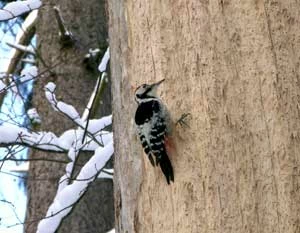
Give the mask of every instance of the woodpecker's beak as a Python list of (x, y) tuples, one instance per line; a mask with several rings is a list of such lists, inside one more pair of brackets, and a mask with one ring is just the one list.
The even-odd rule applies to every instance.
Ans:
[(152, 87), (156, 86), (157, 87), (166, 79), (163, 79), (159, 81), (158, 82), (151, 85)]

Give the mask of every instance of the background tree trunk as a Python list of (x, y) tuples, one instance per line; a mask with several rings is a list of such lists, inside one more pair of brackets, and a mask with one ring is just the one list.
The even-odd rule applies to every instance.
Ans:
[[(54, 132), (58, 135), (68, 129), (76, 127), (72, 122), (53, 110), (45, 98), (44, 87), (48, 82), (53, 81), (57, 86), (57, 93), (58, 98), (75, 106), (77, 110), (81, 113), (88, 102), (95, 85), (96, 79), (99, 74), (88, 70), (84, 66), (83, 62), (84, 56), (88, 52), (90, 48), (97, 48), (101, 45), (106, 44), (107, 36), (107, 25), (105, 7), (105, 1), (94, 0), (84, 1), (73, 0), (59, 1), (55, 1), (45, 0), (41, 9), (40, 8), (37, 30), (38, 51), (44, 62), (39, 61), (39, 66), (41, 74), (48, 69), (52, 72), (45, 72), (35, 84), (33, 99), (33, 106), (37, 108), (42, 118), (42, 129)], [(84, 196), (71, 214), (64, 221), (59, 230), (62, 233), (66, 232), (79, 233), (93, 233), (105, 232), (113, 227), (114, 223), (113, 198), (113, 185), (111, 180), (107, 180), (101, 179), (94, 182), (92, 186)], [(35, 179), (29, 179), (28, 186), (28, 194), (29, 198), (27, 216), (27, 221), (37, 220), (44, 217), (48, 208), (50, 203), (52, 202), (57, 190), (58, 180), (65, 171), (65, 164), (52, 163), (48, 161), (30, 163), (29, 175)], [(76, 41), (74, 47), (62, 47), (59, 42), (58, 32), (58, 28), (53, 9), (56, 3), (59, 6), (67, 27), (71, 30)], [(100, 107), (97, 117), (110, 114), (111, 112), (110, 97), (110, 91), (108, 87), (102, 99), (104, 104)], [(55, 154), (36, 151), (32, 151), (31, 158), (51, 158), (63, 160), (68, 159), (65, 154)], [(26, 233), (32, 233), (36, 231), (38, 221), (26, 225)], [(79, 157), (86, 161), (89, 155), (81, 153)]]
[[(112, 83), (115, 151), (115, 199), (117, 232), (134, 232), (227, 233), (291, 233), (300, 232), (300, 197), (299, 193), (300, 181), (300, 118), (299, 114), (300, 92), (299, 67), (300, 47), (300, 2), (290, 0), (256, 1), (199, 0), (183, 1), (178, 0), (170, 1), (123, 1), (113, 0), (109, 2)], [(185, 129), (175, 128), (174, 136), (177, 152), (170, 155), (175, 172), (175, 183), (168, 186), (159, 168), (153, 169), (148, 161), (136, 136), (133, 118), (136, 107), (131, 86), (157, 81), (163, 78), (167, 80), (160, 86), (160, 93), (175, 120), (183, 113), (191, 112), (190, 127)]]

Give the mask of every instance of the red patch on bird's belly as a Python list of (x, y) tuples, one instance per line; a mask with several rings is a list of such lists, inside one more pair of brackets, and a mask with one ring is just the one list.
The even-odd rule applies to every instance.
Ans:
[(174, 156), (176, 152), (176, 149), (174, 141), (172, 137), (170, 136), (165, 136), (165, 145), (167, 153), (171, 158), (173, 154)]

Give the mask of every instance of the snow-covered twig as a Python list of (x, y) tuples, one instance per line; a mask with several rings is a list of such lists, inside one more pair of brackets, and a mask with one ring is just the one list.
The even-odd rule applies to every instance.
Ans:
[[(55, 198), (48, 210), (45, 218), (41, 220), (38, 226), (38, 233), (51, 233), (55, 232), (63, 219), (71, 210), (88, 189), (90, 183), (97, 178), (112, 178), (112, 171), (103, 169), (114, 152), (112, 134), (102, 129), (111, 124), (111, 116), (103, 117), (98, 120), (89, 120), (93, 104), (104, 85), (101, 86), (101, 82), (106, 83), (107, 81), (105, 70), (109, 59), (109, 48), (101, 63), (101, 72), (103, 72), (101, 81), (99, 79), (86, 109), (80, 118), (78, 113), (74, 107), (56, 99), (55, 92), (56, 87), (54, 83), (48, 83), (45, 87), (45, 92), (47, 100), (49, 101), (54, 110), (57, 110), (77, 124), (78, 128), (75, 132), (75, 136), (72, 140), (68, 155), (72, 161), (65, 167), (66, 173), (60, 179), (58, 190)], [(73, 179), (72, 175), (74, 168), (80, 149), (88, 139), (94, 143), (98, 143), (98, 146), (93, 156), (84, 166), (80, 171), (77, 177)], [(88, 137), (85, 140), (85, 132), (87, 132)], [(101, 141), (97, 141), (99, 140), (98, 136), (100, 136)]]
[[(22, 30), (19, 31), (16, 37), (16, 41), (15, 43), (19, 45), (23, 45), (28, 46), (34, 34), (33, 29), (37, 21), (38, 11), (39, 10), (33, 10), (26, 18), (23, 24), (22, 25)], [(6, 70), (6, 74), (10, 74), (13, 73), (20, 59), (23, 54), (23, 51), (19, 49), (13, 49), (11, 52), (9, 65), (8, 65)]]
[[(72, 144), (76, 137), (80, 132), (83, 133), (83, 129), (73, 130), (69, 130), (65, 132), (59, 137), (51, 132), (33, 132), (23, 127), (7, 123), (0, 124), (0, 136), (1, 134), (0, 145), (2, 147), (7, 147), (13, 145), (21, 145), (40, 150), (55, 152), (66, 153), (71, 148)], [(88, 138), (84, 143), (79, 149), (87, 151), (94, 151), (99, 145), (95, 143)], [(100, 132), (95, 134), (95, 138), (103, 143), (107, 144), (112, 138), (111, 132), (106, 134), (104, 132)], [(96, 129), (97, 122), (101, 123), (101, 119), (99, 120), (94, 120), (91, 128), (91, 132), (95, 132), (92, 129)], [(106, 118), (111, 121), (111, 116)], [(107, 119), (103, 121), (108, 122)]]
[[(89, 185), (96, 178), (107, 162), (110, 158), (113, 153), (113, 143), (112, 141), (104, 147), (99, 147), (95, 152), (91, 159), (87, 162), (81, 170), (77, 177), (79, 181), (75, 180), (72, 184), (68, 185), (64, 188), (58, 192), (53, 202), (49, 208), (47, 212), (46, 218), (39, 222), (37, 233), (54, 233), (62, 220), (71, 210), (73, 206), (81, 197), (86, 192)], [(57, 212), (59, 214), (52, 215)], [(48, 217), (51, 216), (51, 218)]]
[[(1, 73), (0, 76), (0, 94), (1, 94), (9, 90), (12, 90), (13, 93), (19, 94), (17, 89), (19, 88), (17, 87), (28, 82), (34, 81), (35, 80), (44, 74), (42, 73), (37, 74), (37, 67), (35, 66), (27, 66), (21, 71), (21, 75), (20, 79), (16, 79), (13, 75), (8, 75)], [(36, 68), (36, 72), (35, 70)]]
[[(57, 101), (55, 93), (56, 86), (54, 83), (50, 82), (45, 87), (45, 91), (46, 97), (49, 102), (55, 111), (58, 111), (71, 120), (80, 128), (83, 130), (85, 129), (85, 120), (80, 117), (78, 112), (77, 111), (73, 106), (61, 101)], [(97, 131), (104, 129), (107, 126), (111, 124), (111, 116), (107, 116), (109, 117), (104, 117), (100, 119), (99, 120), (97, 128)], [(98, 139), (91, 131), (91, 130), (95, 132), (95, 128), (96, 126), (95, 124), (92, 128), (88, 127), (87, 133), (89, 137), (91, 137), (94, 141), (96, 143), (100, 146), (104, 146), (103, 145)]]
[(109, 47), (108, 47), (100, 63), (99, 68), (98, 68), (101, 73), (102, 71), (101, 79), (99, 76), (98, 78), (93, 92), (91, 96), (88, 104), (84, 112), (82, 117), (86, 123), (86, 124), (83, 137), (82, 139), (83, 141), (86, 135), (89, 123), (89, 121), (92, 111), (91, 111), (94, 107), (95, 103), (98, 98), (96, 97), (102, 96), (102, 94), (108, 82), (108, 76), (106, 72), (109, 59)]
[(33, 9), (38, 9), (42, 4), (40, 0), (29, 0), (25, 1), (16, 1), (6, 4), (6, 6), (4, 8), (0, 9), (0, 21), (3, 21), (11, 19), (19, 16), (30, 11), (35, 10)]
[(41, 132), (37, 133), (28, 131), (26, 128), (20, 127), (16, 125), (5, 123), (3, 123), (0, 127), (0, 133), (1, 137), (0, 144), (1, 146), (16, 145), (23, 145), (34, 148), (42, 150), (46, 150), (58, 152), (62, 152), (67, 150), (59, 146), (59, 141), (58, 139), (53, 133), (49, 132)]
[(103, 169), (101, 173), (99, 174), (97, 178), (100, 178), (113, 179), (114, 170), (112, 169)]
[(24, 58), (26, 59), (22, 59), (20, 60), (24, 63), (35, 65), (37, 64), (35, 63), (37, 63), (35, 59), (32, 59), (28, 58), (30, 59)]
[(98, 69), (101, 73), (106, 71), (107, 69), (107, 65), (110, 58), (110, 56), (109, 47), (108, 47), (102, 59), (100, 64), (99, 65)]
[(27, 112), (27, 114), (32, 125), (37, 125), (41, 124), (41, 119), (36, 109), (37, 108), (30, 108)]
[(113, 229), (108, 232), (106, 233), (115, 233), (115, 229)]

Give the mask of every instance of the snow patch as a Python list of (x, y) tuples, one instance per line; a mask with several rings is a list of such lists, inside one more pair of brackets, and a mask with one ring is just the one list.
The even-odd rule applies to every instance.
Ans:
[(64, 113), (68, 116), (73, 120), (77, 120), (80, 119), (80, 116), (76, 110), (73, 106), (65, 103), (61, 101), (59, 101), (58, 103), (57, 101), (56, 108), (59, 110)]
[(1, 80), (0, 81), (0, 93), (6, 88), (6, 84)]
[(27, 113), (28, 116), (30, 120), (33, 124), (39, 124), (41, 123), (41, 119), (36, 109), (37, 108), (32, 108), (28, 110)]
[(98, 69), (100, 72), (104, 72), (106, 70), (108, 62), (110, 58), (109, 47), (108, 47), (103, 57), (99, 66), (98, 65)]
[(38, 74), (38, 68), (35, 66), (29, 66), (31, 67), (24, 68), (21, 72), (21, 82), (25, 82), (31, 80), (33, 80)]
[(112, 155), (114, 150), (113, 147), (113, 142), (111, 141), (107, 146), (103, 147), (99, 147), (95, 152), (91, 159), (84, 165), (76, 179), (73, 183), (64, 187), (61, 187), (54, 200), (47, 212), (46, 218), (40, 221), (38, 225), (37, 233), (52, 233), (56, 231), (59, 225), (62, 220), (71, 210), (75, 203), (79, 201), (80, 197), (84, 194), (88, 186), (96, 177), (95, 177), (99, 172), (105, 165)]

